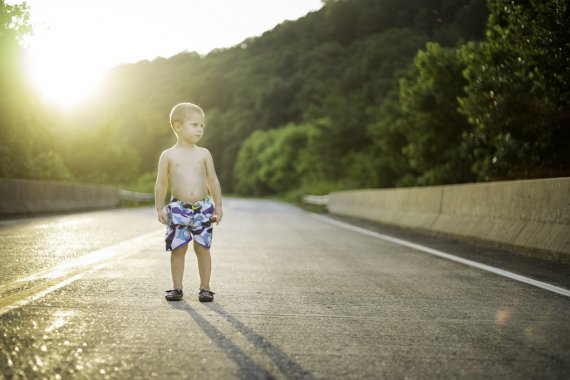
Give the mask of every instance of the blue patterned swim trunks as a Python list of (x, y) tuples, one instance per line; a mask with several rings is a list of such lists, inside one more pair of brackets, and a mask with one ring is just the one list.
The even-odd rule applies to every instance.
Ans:
[(166, 234), (165, 239), (167, 251), (172, 251), (180, 247), (189, 243), (194, 238), (197, 243), (207, 248), (210, 248), (212, 239), (213, 231), (211, 219), (214, 212), (214, 203), (209, 195), (206, 199), (191, 203), (180, 201), (173, 197), (171, 201), (167, 206), (166, 211), (169, 218), (169, 222), (166, 227)]

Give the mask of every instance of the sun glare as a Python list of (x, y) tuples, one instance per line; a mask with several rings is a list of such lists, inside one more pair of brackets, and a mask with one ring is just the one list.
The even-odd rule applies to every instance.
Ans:
[(58, 59), (54, 59), (50, 57), (38, 57), (31, 56), (28, 65), (28, 75), (30, 80), (45, 102), (64, 108), (70, 108), (88, 100), (90, 96), (94, 94), (101, 82), (104, 74), (103, 70), (99, 68), (86, 66), (84, 62), (78, 62), (71, 59), (73, 57), (58, 57)]
[[(27, 63), (28, 78), (46, 102), (64, 108), (69, 108), (88, 101), (95, 92), (109, 69), (123, 63), (132, 63), (144, 59), (151, 60), (158, 56), (167, 57), (186, 51), (196, 51), (204, 55), (213, 49), (232, 46), (249, 37), (258, 35), (272, 28), (285, 18), (293, 19), (321, 6), (320, 0), (283, 0), (271, 2), (260, 0), (189, 1), (185, 0), (169, 0), (168, 6), (157, 0), (91, 0), (87, 1), (67, 0), (27, 0), (30, 10), (30, 22), (34, 31), (28, 40), (29, 59)], [(21, 2), (17, 0), (7, 0), (12, 3)]]
[[(53, 9), (46, 4), (32, 1), (30, 12), (33, 29), (33, 33), (25, 42), (28, 52), (26, 63), (27, 75), (32, 85), (40, 95), (44, 102), (66, 109), (71, 108), (87, 101), (95, 92), (100, 85), (107, 69), (111, 67), (109, 54), (102, 54), (100, 47), (102, 33), (94, 33), (92, 29), (84, 29), (89, 22), (88, 13), (94, 13), (92, 5), (88, 3), (83, 5), (66, 2), (66, 9)], [(104, 38), (110, 37), (104, 34)]]

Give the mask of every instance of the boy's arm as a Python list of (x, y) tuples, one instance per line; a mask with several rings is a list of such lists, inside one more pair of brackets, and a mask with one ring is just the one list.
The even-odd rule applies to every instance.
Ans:
[(162, 223), (165, 224), (169, 221), (165, 211), (164, 212), (164, 207), (165, 199), (168, 188), (168, 159), (165, 151), (160, 156), (158, 167), (157, 176), (155, 187), (155, 206), (157, 213), (158, 220)]
[(221, 192), (221, 187), (215, 169), (212, 156), (210, 152), (206, 150), (207, 153), (206, 158), (206, 172), (207, 182), (208, 188), (213, 199), (215, 204), (214, 217), (214, 221), (218, 224), (220, 223), (223, 217), (222, 201)]

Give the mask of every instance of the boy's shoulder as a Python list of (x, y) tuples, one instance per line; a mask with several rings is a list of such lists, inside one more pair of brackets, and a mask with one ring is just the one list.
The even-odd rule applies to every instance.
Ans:
[(174, 145), (170, 147), (164, 150), (163, 150), (162, 154), (167, 154), (175, 150), (177, 147), (178, 146)]
[(198, 147), (197, 145), (197, 147), (201, 153), (205, 154), (209, 154), (210, 153), (208, 149), (204, 147)]
[(171, 147), (166, 149), (161, 152), (161, 158), (169, 158), (169, 157), (172, 153), (174, 150), (175, 146), (173, 146)]

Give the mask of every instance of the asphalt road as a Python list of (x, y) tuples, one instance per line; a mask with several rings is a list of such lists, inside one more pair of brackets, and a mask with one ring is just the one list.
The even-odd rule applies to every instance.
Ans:
[[(197, 264), (192, 254), (187, 255), (184, 301), (168, 303), (162, 294), (171, 287), (169, 257), (163, 250), (163, 230), (150, 208), (126, 209), (57, 216), (0, 221), (0, 369), (2, 378), (39, 378), (280, 379), (570, 379), (570, 297), (547, 290), (327, 223), (295, 207), (268, 201), (226, 199), (224, 220), (214, 233), (212, 289), (216, 292), (215, 302), (201, 305), (197, 299)], [(434, 239), (421, 242), (473, 254), (474, 248)], [(566, 267), (556, 274), (556, 266), (546, 265), (547, 278), (558, 278), (558, 285), (568, 283)]]

